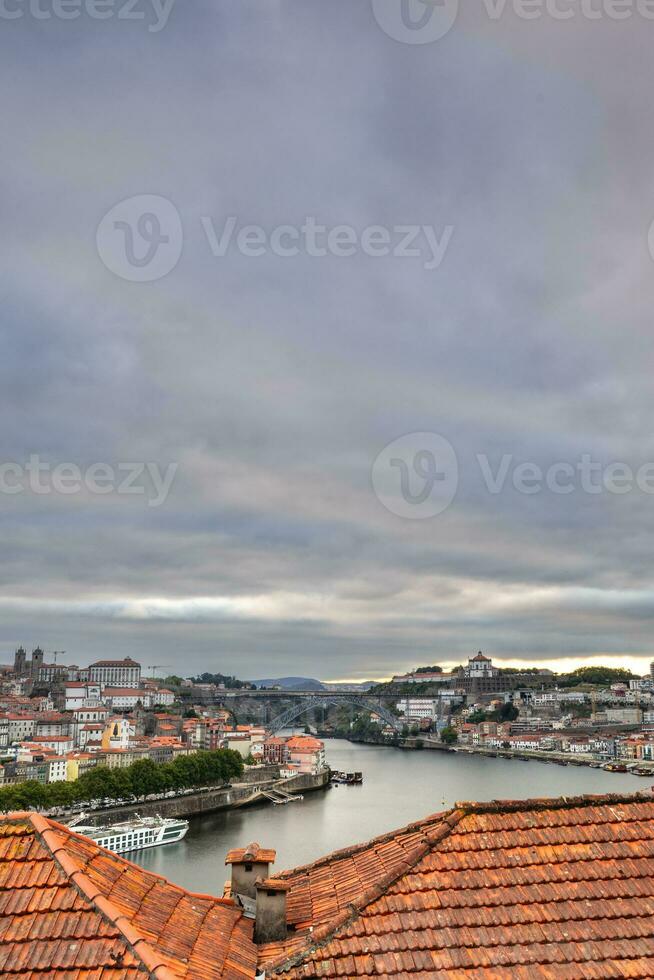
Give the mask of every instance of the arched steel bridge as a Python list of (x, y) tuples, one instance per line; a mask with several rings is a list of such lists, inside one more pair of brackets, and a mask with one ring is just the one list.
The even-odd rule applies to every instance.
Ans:
[[(304, 695), (299, 703), (292, 706), (266, 725), (272, 735), (289, 726), (298, 718), (311, 709), (327, 705), (339, 705), (346, 703), (377, 714), (388, 725), (400, 733), (406, 720), (397, 718), (386, 708), (381, 705), (375, 698), (362, 695), (339, 693), (335, 696), (329, 693), (315, 693), (310, 696)], [(284, 692), (292, 696), (294, 692)]]

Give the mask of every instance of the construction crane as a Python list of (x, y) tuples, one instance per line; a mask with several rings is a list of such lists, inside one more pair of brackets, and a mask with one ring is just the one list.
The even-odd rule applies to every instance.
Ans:
[(170, 665), (148, 665), (148, 669), (152, 671), (151, 678), (154, 679), (155, 675), (155, 671), (160, 670), (165, 668), (169, 669)]
[(54, 665), (58, 664), (57, 663), (57, 659), (58, 655), (64, 656), (66, 652), (66, 651), (62, 650), (60, 651), (53, 651)]

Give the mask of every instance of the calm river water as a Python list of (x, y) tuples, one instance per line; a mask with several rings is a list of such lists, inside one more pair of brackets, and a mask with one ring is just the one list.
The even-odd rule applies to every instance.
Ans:
[(223, 812), (192, 819), (186, 839), (179, 843), (129, 854), (131, 860), (191, 890), (220, 895), (228, 874), (223, 862), (228, 849), (255, 841), (277, 850), (276, 871), (306, 863), (333, 850), (368, 839), (450, 806), (459, 800), (484, 800), (649, 790), (651, 780), (582, 767), (486, 758), (480, 756), (432, 751), (406, 751), (375, 746), (358, 745), (339, 740), (326, 740), (326, 757), (332, 768), (365, 773), (363, 786), (340, 786), (307, 795), (303, 801), (285, 806), (266, 806)]

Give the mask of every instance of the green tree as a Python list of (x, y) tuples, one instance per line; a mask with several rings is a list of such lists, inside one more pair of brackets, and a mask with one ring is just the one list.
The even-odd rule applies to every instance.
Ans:
[(507, 702), (499, 709), (498, 716), (498, 720), (503, 721), (512, 721), (518, 718), (519, 714), (518, 708), (511, 702)]
[(480, 710), (479, 710), (468, 716), (467, 722), (473, 724), (478, 724), (483, 722), (487, 720), (487, 714)]
[(114, 771), (103, 765), (99, 765), (88, 770), (77, 782), (77, 791), (80, 800), (87, 800), (109, 798), (117, 798), (118, 795)]
[(627, 668), (614, 668), (599, 666), (589, 666), (579, 668), (567, 674), (560, 675), (557, 679), (558, 687), (571, 687), (583, 684), (599, 685), (605, 687), (615, 683), (634, 679), (635, 675)]
[(159, 766), (149, 759), (145, 758), (137, 761), (129, 767), (130, 780), (131, 784), (131, 792), (138, 797), (144, 797), (151, 794), (160, 792), (162, 788), (163, 782)]
[(441, 732), (441, 741), (448, 745), (451, 745), (457, 742), (458, 738), (458, 733), (453, 727), (449, 726), (444, 728)]

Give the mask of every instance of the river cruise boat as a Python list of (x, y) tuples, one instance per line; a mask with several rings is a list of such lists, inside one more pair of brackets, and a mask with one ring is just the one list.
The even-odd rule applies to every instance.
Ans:
[(109, 826), (97, 826), (78, 824), (72, 825), (70, 829), (91, 839), (100, 846), (119, 854), (150, 847), (178, 842), (184, 838), (189, 828), (188, 820), (181, 819), (168, 819), (157, 816), (153, 817), (138, 818)]

